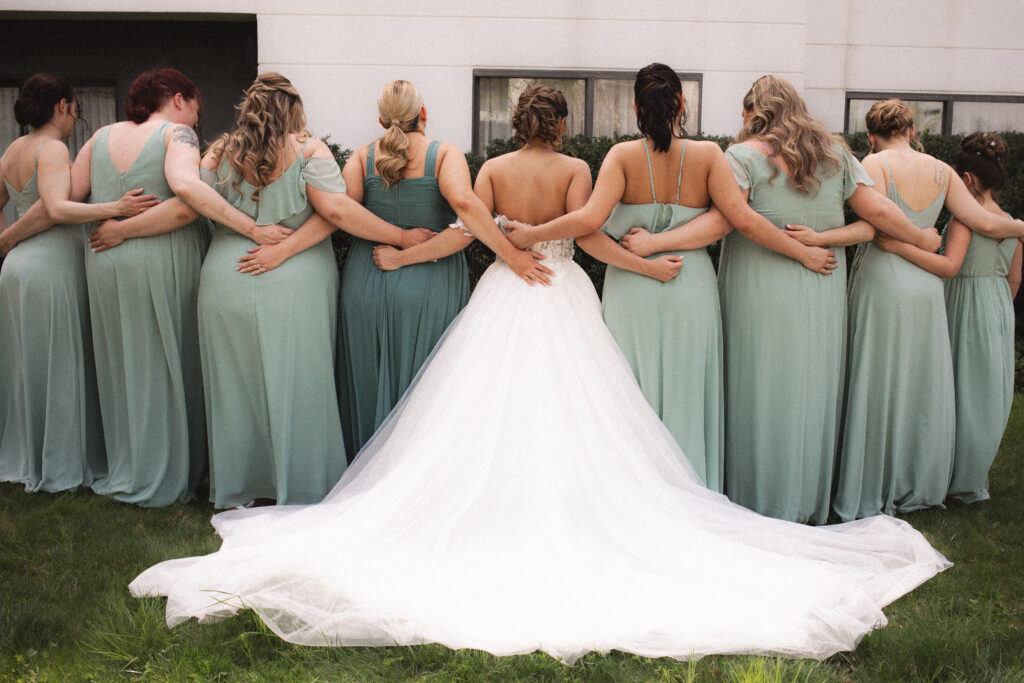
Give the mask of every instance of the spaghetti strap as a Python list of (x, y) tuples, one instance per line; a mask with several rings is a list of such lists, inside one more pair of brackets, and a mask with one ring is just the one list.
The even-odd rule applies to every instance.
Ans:
[(889, 177), (889, 181), (886, 185), (895, 183), (894, 177), (893, 170), (890, 163), (884, 155), (878, 154), (881, 158), (888, 170)]
[(441, 142), (434, 140), (429, 143), (424, 166), (424, 177), (432, 177), (436, 176), (436, 163), (437, 151)]
[(651, 193), (652, 203), (657, 203), (653, 178), (653, 174), (649, 151), (646, 142), (646, 138), (642, 138), (642, 142), (647, 160), (649, 180), (651, 187)]
[(41, 148), (50, 140), (44, 140), (36, 147), (34, 154), (33, 163), (34, 169), (37, 165), (38, 155)]
[(367, 177), (375, 176), (374, 155), (375, 147), (376, 143), (373, 143), (368, 146), (365, 175)]
[(679, 205), (679, 200), (681, 188), (681, 180), (683, 167), (683, 163), (685, 155), (685, 150), (687, 141), (684, 138), (683, 143), (683, 147), (681, 151), (679, 170), (678, 174), (677, 183), (677, 191), (674, 204)]

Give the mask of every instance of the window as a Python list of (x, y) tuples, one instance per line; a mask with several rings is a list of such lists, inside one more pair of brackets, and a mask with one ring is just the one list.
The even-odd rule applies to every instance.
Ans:
[[(569, 111), (565, 131), (565, 135), (611, 136), (617, 134), (634, 134), (638, 132), (633, 111), (633, 87), (636, 71), (532, 71), (477, 69), (474, 73), (473, 107), (474, 111), (473, 149), (481, 154), (492, 140), (512, 137), (511, 117), (520, 94), (527, 86), (538, 83), (557, 88), (565, 95)], [(700, 131), (701, 74), (680, 73), (687, 112), (686, 129), (692, 132)]]
[(876, 101), (892, 98), (902, 99), (913, 109), (915, 126), (918, 131), (926, 131), (938, 134), (965, 134), (976, 130), (993, 131), (1024, 130), (1024, 96), (1003, 96), (865, 92), (848, 92), (846, 98), (845, 132), (866, 132), (865, 114)]

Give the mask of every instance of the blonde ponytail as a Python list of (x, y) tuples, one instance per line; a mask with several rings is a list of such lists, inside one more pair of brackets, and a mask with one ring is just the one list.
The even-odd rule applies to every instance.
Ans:
[(382, 179), (387, 188), (401, 180), (401, 172), (409, 163), (409, 140), (407, 134), (418, 129), (419, 117), (423, 105), (421, 96), (412, 84), (403, 80), (398, 80), (385, 85), (378, 98), (378, 109), (381, 121), (388, 129), (377, 141), (380, 150), (375, 156), (374, 170)]

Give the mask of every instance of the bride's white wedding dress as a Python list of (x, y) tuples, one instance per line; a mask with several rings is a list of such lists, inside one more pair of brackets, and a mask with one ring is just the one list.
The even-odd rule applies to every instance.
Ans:
[(687, 658), (715, 653), (773, 653), (821, 658), (853, 647), (866, 632), (887, 622), (880, 608), (951, 565), (906, 522), (882, 516), (819, 529), (762, 517), (704, 488), (670, 434), (648, 406), (629, 367), (603, 323), (598, 299), (589, 278), (571, 261), (571, 241), (545, 243), (546, 265), (556, 271), (550, 287), (526, 285), (501, 261), (490, 268), (409, 391), (323, 503), (314, 506), (253, 509), (216, 515), (213, 520), (224, 546), (212, 555), (167, 561), (148, 569), (130, 585), (135, 596), (166, 595), (168, 624), (222, 617), (249, 606), (284, 640), (308, 645), (382, 645), (436, 642), (504, 655), (542, 650), (569, 663), (588, 651), (620, 650), (653, 657)]

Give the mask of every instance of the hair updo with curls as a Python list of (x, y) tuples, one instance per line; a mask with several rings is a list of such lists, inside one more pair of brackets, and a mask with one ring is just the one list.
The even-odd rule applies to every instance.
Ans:
[(401, 180), (402, 171), (409, 163), (409, 140), (407, 134), (417, 130), (419, 125), (419, 118), (423, 105), (422, 98), (418, 91), (410, 82), (403, 80), (395, 80), (385, 85), (378, 97), (378, 110), (381, 122), (388, 130), (378, 139), (379, 152), (375, 157), (374, 168), (387, 188)]
[(685, 110), (680, 114), (680, 98), (682, 94), (682, 85), (678, 76), (667, 64), (653, 63), (642, 68), (637, 74), (634, 86), (634, 96), (637, 109), (637, 126), (642, 134), (652, 139), (655, 151), (668, 152), (673, 138), (680, 138), (684, 136), (683, 125), (685, 121)]
[(127, 118), (136, 123), (143, 123), (156, 111), (177, 94), (181, 94), (187, 100), (198, 100), (201, 108), (201, 97), (197, 86), (181, 72), (172, 68), (163, 68), (145, 71), (134, 79), (130, 86), (125, 108)]
[(246, 178), (254, 187), (252, 199), (258, 202), (260, 189), (269, 184), (284, 151), (287, 134), (295, 134), (301, 141), (309, 137), (304, 110), (299, 93), (287, 78), (277, 72), (264, 72), (245, 91), (242, 101), (237, 106), (236, 128), (218, 138), (216, 144), (218, 158), (227, 160), (238, 175), (233, 185), (237, 191), (241, 179)]
[(71, 104), (75, 99), (73, 88), (66, 79), (52, 74), (40, 73), (29, 77), (19, 90), (18, 97), (14, 105), (15, 118), (18, 124), (38, 128), (44, 125), (53, 118), (55, 105), (64, 100)]
[(560, 144), (559, 122), (568, 116), (567, 102), (561, 91), (551, 87), (537, 84), (529, 86), (522, 92), (512, 117), (512, 125), (515, 131), (515, 140), (522, 145), (536, 138), (556, 146)]
[(889, 99), (874, 103), (867, 113), (865, 119), (867, 129), (869, 133), (887, 138), (908, 133), (910, 128), (913, 124), (913, 110), (900, 99)]
[(988, 190), (998, 192), (1005, 184), (1006, 177), (1004, 162), (1009, 150), (1007, 143), (997, 134), (978, 131), (965, 137), (960, 150), (952, 165), (958, 174), (969, 173), (974, 177), (981, 191)]

